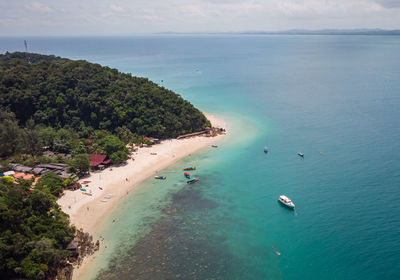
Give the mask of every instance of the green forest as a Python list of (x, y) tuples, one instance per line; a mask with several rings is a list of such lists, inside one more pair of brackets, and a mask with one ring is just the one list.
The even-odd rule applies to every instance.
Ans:
[(171, 138), (183, 134), (202, 130), (209, 123), (205, 116), (191, 104), (177, 94), (146, 79), (119, 72), (118, 70), (85, 61), (75, 61), (52, 56), (18, 52), (0, 55), (0, 110), (14, 113), (20, 126), (24, 126), (30, 121), (36, 125), (40, 124), (49, 127), (71, 129), (77, 132), (83, 137), (87, 137), (95, 130), (106, 130), (112, 132), (123, 129), (127, 129), (137, 135), (161, 138)]
[(0, 279), (13, 279), (21, 277), (31, 279), (43, 279), (56, 273), (56, 269), (59, 263), (64, 259), (69, 256), (69, 252), (63, 249), (74, 237), (75, 229), (69, 225), (68, 215), (61, 211), (56, 202), (56, 198), (62, 187), (62, 181), (58, 176), (53, 173), (47, 173), (38, 182), (32, 191), (31, 186), (32, 182), (26, 180), (18, 184), (14, 184), (10, 177), (0, 177)]
[[(106, 154), (114, 165), (128, 160), (127, 144), (144, 142), (144, 135), (164, 139), (202, 130), (210, 124), (204, 115), (190, 103), (171, 91), (159, 86), (145, 78), (140, 78), (122, 73), (117, 70), (84, 61), (74, 61), (54, 56), (17, 52), (0, 55), (0, 175), (12, 168), (11, 162), (33, 167), (38, 164), (57, 162), (69, 164), (69, 172), (82, 176), (89, 171), (89, 154)], [(70, 253), (64, 248), (74, 237), (75, 229), (69, 225), (68, 215), (60, 210), (56, 200), (66, 186), (75, 182), (70, 178), (63, 180), (59, 175), (50, 172), (40, 176), (36, 184), (29, 180), (16, 180), (11, 176), (4, 176), (0, 178), (0, 279), (53, 279), (59, 264), (67, 259)], [(45, 156), (44, 151), (53, 153), (56, 157)]]

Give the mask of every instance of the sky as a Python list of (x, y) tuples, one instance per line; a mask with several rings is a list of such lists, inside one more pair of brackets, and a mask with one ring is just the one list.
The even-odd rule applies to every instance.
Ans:
[(32, 1), (24, 0), (0, 0), (0, 35), (6, 36), (31, 35), (126, 35), (146, 33), (169, 32), (227, 32), (250, 31), (279, 31), (293, 29), (350, 29), (367, 28), (400, 29), (400, 0), (36, 0)]

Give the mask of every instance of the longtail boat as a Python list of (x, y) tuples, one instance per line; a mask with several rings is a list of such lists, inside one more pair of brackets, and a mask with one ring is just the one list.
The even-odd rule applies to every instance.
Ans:
[(187, 172), (185, 172), (184, 175), (186, 178), (190, 179), (190, 174)]
[(192, 178), (188, 180), (187, 183), (187, 184), (191, 184), (196, 182), (200, 179), (198, 178)]
[(166, 179), (166, 177), (162, 175), (157, 175), (156, 174), (155, 179), (159, 179), (164, 180)]
[(185, 166), (183, 170), (196, 170), (196, 167), (194, 166), (186, 166), (186, 168)]

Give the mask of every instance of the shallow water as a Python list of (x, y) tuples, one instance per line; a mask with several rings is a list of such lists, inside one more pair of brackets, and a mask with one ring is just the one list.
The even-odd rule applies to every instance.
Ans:
[[(82, 58), (151, 79), (160, 84), (177, 92), (204, 111), (219, 113), (233, 123), (230, 136), (215, 149), (209, 148), (172, 166), (165, 171), (167, 181), (148, 180), (128, 196), (106, 221), (101, 231), (106, 246), (84, 279), (141, 279), (396, 279), (400, 271), (400, 202), (400, 95), (400, 37), (392, 36), (144, 36), (129, 38), (27, 38), (31, 51), (51, 53), (75, 59)], [(192, 186), (186, 186), (181, 167), (186, 164), (195, 164), (200, 181)], [(23, 50), (23, 38), (0, 38), (0, 51)], [(296, 202), (296, 212), (290, 211), (277, 203), (279, 194), (286, 194)], [(262, 152), (265, 145), (269, 147), (268, 155)], [(304, 152), (304, 158), (297, 157), (297, 152)]]

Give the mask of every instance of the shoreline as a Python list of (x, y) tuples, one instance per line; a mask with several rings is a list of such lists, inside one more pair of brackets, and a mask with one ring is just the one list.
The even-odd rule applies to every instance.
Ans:
[[(101, 224), (118, 204), (122, 198), (129, 194), (130, 191), (137, 187), (140, 183), (178, 161), (204, 148), (209, 147), (224, 138), (225, 134), (221, 134), (214, 137), (197, 136), (192, 138), (165, 140), (160, 143), (151, 147), (140, 148), (134, 155), (135, 160), (128, 160), (126, 165), (116, 167), (108, 168), (102, 171), (91, 172), (89, 177), (79, 180), (80, 182), (87, 181), (91, 181), (88, 185), (87, 189), (92, 191), (92, 196), (85, 195), (79, 190), (73, 191), (67, 190), (63, 196), (57, 201), (61, 209), (70, 216), (70, 222), (78, 229), (82, 229), (94, 237), (97, 230)], [(74, 266), (74, 271), (72, 279), (79, 279), (85, 272), (95, 257), (96, 253), (85, 257), (82, 263), (78, 266)], [(226, 122), (222, 119), (211, 114), (205, 114), (214, 127), (228, 128)], [(112, 199), (103, 199), (107, 195), (112, 195)]]

